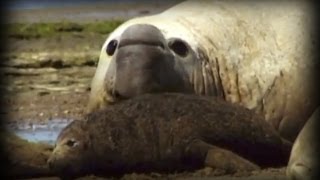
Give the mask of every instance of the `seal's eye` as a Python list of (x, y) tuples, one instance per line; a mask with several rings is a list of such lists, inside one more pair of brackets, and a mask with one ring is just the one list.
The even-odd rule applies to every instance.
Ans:
[(178, 55), (183, 57), (187, 56), (188, 52), (188, 48), (185, 42), (180, 39), (171, 39), (168, 44), (169, 48), (173, 50), (174, 52), (174, 53), (178, 54)]
[(110, 56), (112, 56), (114, 53), (118, 44), (117, 40), (111, 40), (108, 44), (106, 48), (106, 53)]
[(68, 142), (67, 140), (65, 144), (70, 147), (74, 147), (79, 144), (78, 143), (75, 139), (69, 139)]

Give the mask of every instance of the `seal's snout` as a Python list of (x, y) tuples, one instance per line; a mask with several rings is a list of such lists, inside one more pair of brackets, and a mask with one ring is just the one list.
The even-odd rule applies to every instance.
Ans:
[(124, 31), (119, 40), (118, 50), (114, 60), (116, 64), (116, 78), (114, 88), (114, 93), (117, 97), (128, 98), (141, 94), (151, 92), (160, 91), (164, 87), (170, 87), (166, 83), (168, 77), (164, 73), (170, 69), (170, 65), (168, 62), (170, 58), (170, 54), (166, 50), (166, 41), (160, 30), (154, 26), (145, 24), (137, 24), (129, 27)]

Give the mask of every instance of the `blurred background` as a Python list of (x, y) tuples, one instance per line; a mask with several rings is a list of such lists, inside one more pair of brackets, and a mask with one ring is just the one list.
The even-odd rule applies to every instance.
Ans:
[(7, 45), (5, 53), (1, 54), (0, 68), (4, 81), (0, 85), (1, 90), (4, 91), (4, 109), (2, 114), (9, 123), (29, 123), (42, 122), (46, 123), (54, 118), (63, 118), (72, 119), (81, 116), (86, 105), (88, 95), (90, 91), (90, 83), (95, 71), (102, 45), (110, 33), (124, 21), (133, 17), (148, 15), (158, 13), (181, 1), (163, 0), (159, 1), (137, 0), (133, 1), (125, 0), (112, 1), (107, 0), (14, 0), (7, 2), (5, 7), (7, 12), (4, 21), (7, 32), (4, 37)]

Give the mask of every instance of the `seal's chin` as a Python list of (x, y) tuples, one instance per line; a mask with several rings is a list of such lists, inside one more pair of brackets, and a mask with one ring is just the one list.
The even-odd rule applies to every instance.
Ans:
[(80, 175), (81, 170), (80, 172), (75, 172), (69, 169), (64, 169), (64, 170), (57, 172), (57, 175), (63, 180), (69, 180), (78, 178), (87, 174), (84, 173), (81, 173)]
[(93, 171), (90, 167), (88, 163), (87, 164), (83, 163), (78, 163), (71, 160), (66, 159), (68, 160), (59, 159), (61, 160), (56, 160), (49, 163), (49, 167), (52, 171), (54, 173), (62, 179), (75, 179), (79, 177), (84, 176), (89, 174)]
[(62, 179), (74, 179), (81, 176), (83, 174), (79, 174), (83, 171), (72, 168), (74, 167), (72, 165), (72, 164), (67, 163), (63, 163), (56, 161), (52, 161), (48, 163), (50, 169), (58, 176)]

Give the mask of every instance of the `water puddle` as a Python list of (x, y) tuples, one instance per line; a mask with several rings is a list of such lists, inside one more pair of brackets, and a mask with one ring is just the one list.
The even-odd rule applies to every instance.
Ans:
[(72, 120), (70, 119), (53, 119), (45, 123), (28, 123), (10, 124), (8, 127), (9, 130), (13, 132), (20, 137), (27, 140), (31, 142), (45, 143), (52, 144), (52, 146), (55, 142), (57, 137), (63, 128), (67, 126)]

